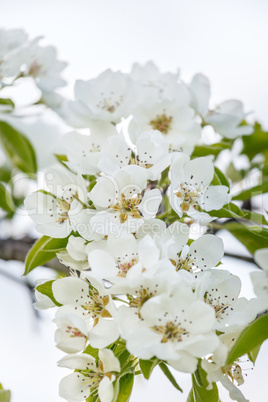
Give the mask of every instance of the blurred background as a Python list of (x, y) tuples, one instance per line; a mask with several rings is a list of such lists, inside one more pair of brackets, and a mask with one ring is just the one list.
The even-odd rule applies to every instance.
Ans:
[[(268, 62), (267, 49), (268, 27), (268, 2), (264, 0), (190, 0), (186, 1), (178, 0), (23, 0), (11, 0), (1, 3), (1, 28), (23, 28), (31, 37), (44, 36), (43, 44), (50, 44), (58, 48), (58, 58), (69, 63), (63, 75), (69, 85), (58, 92), (71, 98), (75, 80), (93, 78), (107, 68), (128, 72), (134, 62), (144, 63), (152, 59), (162, 71), (175, 71), (179, 68), (183, 79), (189, 82), (193, 74), (201, 72), (210, 78), (212, 89), (212, 101), (216, 104), (227, 99), (238, 99), (244, 102), (246, 112), (251, 112), (250, 119), (259, 121), (268, 130)], [(0, 354), (0, 380), (6, 388), (12, 390), (12, 402), (57, 402), (64, 401), (58, 395), (58, 383), (69, 371), (57, 368), (56, 362), (64, 355), (54, 347), (54, 336), (53, 311), (36, 313), (31, 306), (32, 301), (29, 289), (36, 279), (53, 277), (53, 272), (44, 268), (36, 269), (27, 279), (28, 287), (20, 280), (24, 269), (23, 264), (0, 261)], [(190, 375), (175, 375), (184, 391), (182, 395), (155, 370), (149, 383), (138, 378), (131, 400), (162, 402), (165, 398), (170, 401), (186, 401), (190, 386)], [(253, 372), (247, 363), (242, 367), (247, 375), (246, 384), (240, 388), (251, 402), (267, 402), (266, 381), (268, 346), (266, 340)], [(224, 258), (225, 268), (244, 277), (243, 295), (250, 298), (253, 294), (248, 273), (255, 269), (250, 263)], [(227, 249), (247, 254), (244, 248), (232, 238), (222, 234)], [(221, 389), (221, 402), (231, 401), (227, 393)], [(46, 136), (53, 139), (54, 121)], [(12, 230), (14, 235), (21, 229), (13, 225)], [(7, 277), (11, 274), (18, 278), (16, 282)], [(2, 227), (3, 232), (11, 229)]]

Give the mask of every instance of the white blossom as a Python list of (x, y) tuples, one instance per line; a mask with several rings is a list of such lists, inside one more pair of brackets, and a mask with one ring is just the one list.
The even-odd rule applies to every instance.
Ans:
[(93, 357), (85, 353), (81, 355), (70, 355), (63, 358), (58, 362), (58, 366), (78, 370), (75, 372), (65, 377), (61, 380), (59, 390), (60, 396), (70, 402), (77, 401), (82, 401), (92, 395), (98, 395), (100, 402), (111, 402), (114, 394), (113, 383), (116, 378), (115, 372), (120, 372), (120, 364), (118, 359), (114, 355), (112, 351), (108, 349), (103, 349), (99, 351), (99, 360), (97, 365)]
[(228, 187), (223, 185), (209, 186), (213, 178), (214, 172), (214, 168), (212, 160), (208, 157), (202, 157), (191, 160), (188, 155), (182, 153), (177, 155), (170, 168), (170, 176), (171, 184), (169, 190), (170, 203), (172, 207), (181, 218), (185, 212), (186, 214), (202, 224), (208, 223), (214, 218), (205, 212), (200, 211), (200, 209), (205, 211), (218, 210), (229, 202)]
[(89, 195), (94, 205), (99, 212), (92, 218), (90, 222), (94, 230), (98, 233), (106, 235), (107, 234), (117, 233), (124, 228), (131, 232), (135, 232), (139, 226), (143, 223), (144, 219), (149, 219), (155, 217), (162, 199), (159, 189), (147, 190), (142, 197), (142, 191), (146, 188), (147, 180), (146, 170), (138, 166), (129, 165), (115, 172), (114, 176), (103, 176), (97, 179), (97, 183)]
[(191, 154), (200, 137), (200, 133), (201, 129), (199, 124), (194, 119), (195, 111), (184, 104), (180, 104), (177, 100), (163, 100), (156, 102), (145, 102), (139, 105), (133, 112), (133, 118), (129, 125), (129, 131), (131, 140), (136, 143), (140, 134), (151, 129), (160, 131), (168, 143), (170, 151), (182, 151), (188, 154)]

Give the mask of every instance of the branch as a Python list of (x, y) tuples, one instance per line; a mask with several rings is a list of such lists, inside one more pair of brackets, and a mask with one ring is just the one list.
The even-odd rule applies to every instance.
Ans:
[[(10, 238), (6, 239), (0, 239), (0, 259), (7, 261), (13, 260), (18, 261), (24, 262), (27, 254), (30, 249), (34, 243), (35, 240), (28, 237), (23, 237), (25, 238), (17, 239)], [(68, 273), (68, 268), (59, 262), (60, 261), (56, 258), (53, 259), (45, 264), (46, 267), (51, 268), (59, 272)]]
[(238, 259), (249, 262), (255, 264), (259, 269), (259, 267), (256, 263), (254, 259), (251, 257), (244, 256), (231, 253), (226, 252), (225, 251), (224, 256)]

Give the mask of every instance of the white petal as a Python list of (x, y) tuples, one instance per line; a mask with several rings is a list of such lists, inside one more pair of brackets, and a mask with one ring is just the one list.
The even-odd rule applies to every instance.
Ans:
[(72, 277), (67, 277), (55, 280), (52, 285), (52, 291), (55, 298), (59, 303), (64, 304), (71, 304), (75, 305), (78, 298), (82, 303), (86, 296), (89, 292), (89, 287), (86, 282), (80, 279)]
[(210, 157), (201, 157), (192, 160), (185, 164), (184, 168), (185, 180), (190, 186), (197, 187), (201, 190), (211, 183), (214, 173), (214, 168), (213, 163)]
[(118, 359), (110, 349), (101, 349), (99, 352), (99, 357), (103, 364), (103, 369), (104, 373), (112, 372), (113, 371), (120, 372), (120, 363)]
[(159, 208), (159, 206), (162, 200), (162, 196), (160, 190), (158, 189), (154, 189), (152, 190), (146, 191), (142, 200), (141, 204), (139, 205), (139, 209), (143, 215), (144, 219), (150, 219), (155, 217)]
[(112, 383), (114, 379), (110, 380), (106, 375), (100, 382), (98, 391), (99, 399), (100, 397), (100, 402), (110, 402), (113, 400), (114, 390), (113, 385)]
[(191, 243), (190, 248), (189, 256), (194, 258), (194, 264), (197, 268), (202, 269), (208, 269), (214, 267), (219, 263), (222, 258), (224, 254), (224, 248), (222, 239), (218, 237), (213, 235), (208, 234), (203, 236)]
[(116, 324), (115, 321), (108, 319), (99, 318), (98, 324), (93, 327), (89, 334), (89, 341), (92, 347), (96, 348), (101, 349), (106, 347), (117, 340), (119, 336), (119, 332)]
[(71, 402), (76, 401), (82, 401), (87, 398), (90, 394), (90, 386), (81, 381), (83, 380), (81, 379), (85, 378), (82, 374), (78, 373), (72, 373), (62, 379), (59, 385), (59, 394), (62, 398), (66, 399)]
[(98, 250), (98, 249), (90, 252), (88, 256), (88, 259), (91, 270), (92, 275), (97, 278), (102, 279), (107, 279), (111, 277), (116, 276), (118, 272), (115, 262), (111, 255), (107, 252), (103, 250)]
[(254, 257), (255, 260), (260, 267), (264, 270), (268, 270), (268, 248), (262, 248), (264, 249), (259, 249), (255, 252)]
[(77, 354), (72, 354), (65, 356), (61, 359), (59, 360), (58, 365), (60, 367), (64, 367), (72, 369), (86, 370), (86, 369), (90, 368), (90, 370), (96, 371), (96, 367), (95, 360), (91, 355), (84, 353), (79, 355)]
[(221, 208), (226, 204), (227, 204), (229, 200), (229, 196), (228, 194), (229, 188), (226, 186), (218, 185), (220, 186), (212, 186), (207, 189), (204, 194), (203, 199), (204, 204), (201, 205), (204, 210), (209, 211), (215, 209), (217, 210)]

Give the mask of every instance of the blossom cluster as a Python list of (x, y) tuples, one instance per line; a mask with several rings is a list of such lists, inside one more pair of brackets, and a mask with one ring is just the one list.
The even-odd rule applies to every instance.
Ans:
[(61, 71), (66, 67), (67, 63), (57, 60), (57, 56), (56, 49), (52, 46), (41, 46), (39, 43), (42, 37), (38, 37), (34, 39), (30, 40), (24, 30), (18, 29), (10, 30), (0, 29), (0, 89), (6, 87), (13, 85), (17, 79), (25, 77), (31, 77), (35, 82), (38, 88), (48, 96), (51, 95), (56, 88), (66, 85), (66, 83), (60, 76)]
[[(57, 346), (67, 354), (58, 364), (75, 371), (60, 382), (60, 395), (69, 402), (82, 401), (90, 397), (103, 402), (116, 401), (120, 378), (130, 372), (137, 373), (140, 361), (163, 362), (181, 372), (194, 373), (199, 363), (207, 375), (208, 387), (219, 380), (230, 392), (231, 399), (247, 401), (234, 383), (244, 383), (240, 363), (226, 364), (228, 352), (245, 327), (267, 308), (267, 275), (265, 289), (263, 276), (251, 275), (258, 298), (249, 300), (240, 296), (241, 280), (219, 266), (224, 253), (222, 240), (209, 232), (193, 240), (191, 229), (192, 222), (204, 228), (217, 217), (217, 212), (231, 201), (228, 185), (214, 182), (215, 170), (212, 156), (192, 157), (194, 149), (200, 142), (204, 126), (211, 125), (216, 135), (231, 139), (252, 133), (252, 128), (241, 124), (245, 117), (242, 103), (235, 100), (225, 101), (212, 110), (209, 105), (210, 87), (208, 79), (201, 74), (195, 75), (190, 84), (183, 83), (178, 73), (161, 73), (151, 61), (144, 66), (135, 64), (130, 75), (107, 70), (95, 79), (75, 82), (75, 101), (62, 99), (55, 110), (73, 127), (90, 129), (88, 135), (74, 130), (64, 136), (62, 142), (61, 163), (46, 170), (44, 176), (47, 187), (28, 196), (25, 201), (25, 206), (39, 233), (53, 238), (66, 240), (65, 245), (57, 250), (57, 257), (69, 270), (69, 276), (59, 278), (52, 282), (50, 295), (41, 291), (42, 285), (37, 286), (35, 307), (41, 309), (57, 306), (55, 321), (57, 328), (55, 338)], [(265, 250), (256, 255), (257, 261), (265, 261)]]

